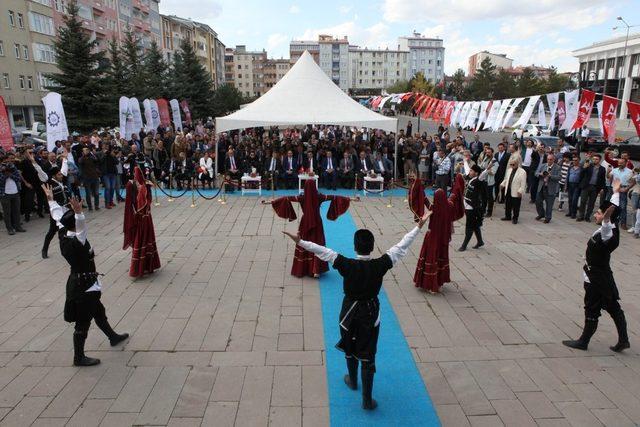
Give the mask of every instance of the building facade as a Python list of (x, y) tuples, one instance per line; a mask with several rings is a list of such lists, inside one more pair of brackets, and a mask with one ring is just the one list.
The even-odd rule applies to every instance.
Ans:
[(289, 59), (267, 59), (264, 63), (263, 74), (264, 72), (264, 86), (265, 90), (262, 94), (266, 93), (269, 90), (279, 82), (289, 70), (291, 66)]
[(54, 21), (54, 7), (53, 0), (26, 1), (22, 0), (3, 0), (0, 4), (0, 93), (8, 108), (9, 123), (12, 128), (19, 131), (29, 127), (35, 121), (44, 122), (44, 111), (41, 100), (47, 93), (46, 87), (53, 83), (45, 76), (57, 70), (53, 45), (56, 32)]
[(349, 50), (350, 66), (349, 70), (350, 82), (350, 89), (366, 91), (373, 93), (377, 93), (401, 80), (407, 80), (411, 77), (409, 74), (409, 52), (397, 50), (376, 50), (362, 49), (356, 46), (351, 46)]
[(293, 66), (304, 52), (305, 50), (309, 52), (312, 56), (315, 62), (319, 64), (319, 45), (318, 41), (313, 41), (295, 40), (290, 42), (290, 62), (292, 66)]
[(507, 57), (506, 54), (497, 54), (486, 51), (482, 51), (475, 54), (469, 57), (468, 64), (468, 76), (473, 77), (478, 69), (480, 69), (482, 61), (486, 58), (489, 58), (492, 64), (498, 69), (507, 69), (512, 68), (513, 59)]
[(321, 69), (330, 77), (333, 82), (346, 92), (349, 88), (349, 43), (347, 37), (339, 38), (334, 38), (328, 35), (320, 35), (318, 40), (319, 46), (319, 64)]
[(419, 72), (423, 73), (424, 77), (431, 83), (437, 83), (444, 79), (444, 66), (445, 50), (442, 39), (438, 38), (431, 38), (423, 36), (419, 33), (415, 32), (410, 36), (398, 38), (398, 51), (409, 51), (409, 70), (411, 77)]
[[(237, 45), (235, 49), (227, 50), (226, 59), (226, 64), (229, 64), (226, 69), (233, 70), (233, 84), (246, 98), (258, 97), (265, 93), (266, 89), (264, 81), (264, 64), (267, 59), (267, 55), (266, 51), (248, 51), (245, 45)], [(232, 62), (229, 61), (230, 57), (234, 58)]]
[(640, 32), (626, 37), (618, 37), (595, 43), (590, 46), (579, 49), (573, 51), (573, 55), (579, 60), (579, 79), (581, 87), (588, 87), (599, 86), (604, 94), (621, 99), (620, 106), (620, 119), (627, 119), (627, 101), (640, 102)]

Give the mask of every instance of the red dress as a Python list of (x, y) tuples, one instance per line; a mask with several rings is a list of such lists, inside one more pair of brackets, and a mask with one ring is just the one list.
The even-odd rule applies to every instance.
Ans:
[(126, 186), (126, 192), (124, 226), (124, 239), (123, 250), (132, 247), (132, 255), (129, 274), (132, 277), (140, 277), (161, 267), (157, 249), (153, 222), (150, 211), (151, 192), (147, 185), (139, 168), (135, 167), (134, 173), (135, 181), (129, 181)]
[[(332, 201), (326, 217), (330, 220), (334, 220), (348, 210), (350, 202), (349, 197), (326, 195), (318, 193), (314, 181), (309, 179), (305, 183), (304, 195), (280, 197), (272, 202), (272, 206), (279, 217), (292, 221), (296, 219), (296, 214), (291, 202), (300, 202), (303, 214), (299, 226), (298, 232), (302, 240), (309, 241), (324, 246), (325, 240), (320, 209), (320, 204), (325, 201)], [(318, 275), (328, 270), (328, 264), (296, 244), (291, 274), (297, 277), (312, 276)]]
[[(434, 201), (431, 207), (433, 212), (430, 218), (429, 228), (425, 236), (414, 275), (414, 282), (415, 286), (434, 292), (438, 292), (442, 285), (450, 281), (449, 252), (449, 244), (453, 230), (453, 222), (460, 219), (464, 214), (463, 196), (464, 190), (464, 180), (459, 173), (454, 182), (450, 196), (447, 200), (446, 193), (439, 188), (434, 195)], [(428, 199), (424, 198), (421, 180), (416, 180), (410, 191), (410, 207), (415, 216), (423, 216), (426, 203), (428, 207)]]

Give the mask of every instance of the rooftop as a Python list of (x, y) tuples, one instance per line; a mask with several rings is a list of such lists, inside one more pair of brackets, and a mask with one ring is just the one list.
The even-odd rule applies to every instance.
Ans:
[[(626, 36), (619, 36), (600, 41), (584, 47), (574, 50), (573, 53), (588, 49), (610, 45), (615, 44), (622, 43), (626, 40)], [(640, 33), (629, 34), (628, 38), (629, 42), (633, 42), (633, 44), (640, 43)]]

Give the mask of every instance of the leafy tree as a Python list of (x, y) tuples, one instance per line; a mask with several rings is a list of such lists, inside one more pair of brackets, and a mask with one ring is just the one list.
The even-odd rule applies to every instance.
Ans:
[(412, 91), (425, 94), (431, 95), (435, 95), (435, 89), (434, 85), (427, 80), (422, 72), (418, 72), (413, 76), (409, 82), (411, 86)]
[(240, 91), (232, 85), (228, 84), (224, 84), (216, 90), (213, 96), (213, 105), (212, 110), (213, 116), (218, 117), (226, 115), (239, 109), (241, 104), (245, 102)]
[(451, 77), (451, 84), (449, 85), (448, 94), (454, 97), (459, 100), (464, 99), (466, 94), (466, 89), (465, 87), (466, 79), (464, 71), (462, 69), (458, 69)]
[(60, 27), (54, 44), (59, 72), (48, 75), (55, 85), (46, 89), (60, 93), (69, 127), (83, 131), (106, 125), (110, 122), (108, 114), (104, 114), (108, 107), (104, 74), (108, 65), (103, 52), (96, 49), (96, 41), (92, 41), (82, 27), (82, 22), (78, 17), (78, 7), (75, 1), (71, 1), (67, 8), (67, 14), (63, 16), (64, 25)]
[(471, 97), (477, 100), (484, 99), (490, 99), (493, 95), (496, 78), (495, 73), (497, 67), (493, 65), (490, 59), (487, 57), (482, 60), (479, 68), (474, 75), (469, 86), (469, 90)]
[(166, 97), (171, 97), (168, 91), (167, 82), (168, 79), (167, 74), (167, 65), (157, 44), (154, 39), (150, 48), (145, 55), (143, 61), (143, 66), (145, 73), (144, 98), (155, 99)]
[(538, 94), (544, 92), (544, 82), (536, 76), (531, 68), (526, 67), (523, 71), (517, 82), (517, 95), (521, 97), (525, 97)]
[(386, 89), (388, 93), (392, 94), (393, 93), (403, 93), (411, 91), (411, 85), (409, 81), (405, 80), (398, 80), (397, 82), (390, 86)]
[(498, 72), (494, 86), (493, 99), (500, 99), (513, 98), (516, 94), (517, 89), (516, 82), (513, 76), (507, 71), (501, 68)]
[(189, 103), (190, 109), (194, 118), (203, 118), (213, 114), (213, 106), (212, 101), (214, 93), (213, 88), (213, 83), (210, 75), (199, 61), (191, 44), (188, 40), (183, 39), (180, 46), (180, 50), (174, 57), (172, 95), (179, 100), (186, 99)]
[(569, 77), (565, 75), (561, 75), (557, 73), (557, 69), (555, 67), (551, 67), (551, 71), (548, 78), (544, 84), (545, 88), (544, 92), (558, 92), (566, 89), (570, 83), (570, 88), (573, 88), (573, 82), (570, 82)]
[(142, 62), (142, 54), (139, 42), (131, 31), (126, 31), (122, 47), (123, 61), (126, 72), (124, 84), (126, 92), (123, 96), (141, 98), (145, 89), (146, 77), (145, 69)]

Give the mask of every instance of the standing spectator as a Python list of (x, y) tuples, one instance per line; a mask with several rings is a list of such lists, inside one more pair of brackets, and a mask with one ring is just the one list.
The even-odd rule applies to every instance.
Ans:
[[(633, 184), (630, 188), (629, 192), (631, 196), (632, 211), (635, 216), (635, 222), (628, 232), (634, 234), (635, 238), (640, 238), (640, 168), (634, 168), (634, 175), (632, 179)], [(634, 218), (632, 215), (632, 223)]]
[(530, 170), (532, 162), (532, 157), (535, 150), (533, 146), (533, 142), (531, 139), (527, 139), (524, 144), (524, 145), (521, 149), (522, 161), (521, 166), (524, 170), (527, 175), (527, 182), (526, 191), (529, 192), (530, 190)]
[(587, 142), (590, 132), (590, 131), (587, 126), (587, 124), (584, 124), (582, 128), (580, 133), (580, 137), (577, 144), (576, 145), (576, 150), (579, 157), (581, 152), (581, 151)]
[(41, 188), (42, 183), (45, 183), (49, 180), (47, 175), (36, 161), (34, 157), (34, 152), (32, 148), (28, 148), (24, 153), (23, 158), (18, 165), (24, 185), (21, 190), (21, 207), (25, 218), (25, 222), (29, 222), (30, 216), (34, 209), (34, 199), (37, 198), (37, 205), (36, 210), (39, 217), (44, 218), (43, 212), (45, 208), (44, 203), (44, 194)]
[(482, 208), (483, 214), (489, 219), (492, 215), (494, 204), (495, 173), (497, 172), (498, 166), (497, 162), (493, 159), (494, 152), (492, 148), (486, 145), (484, 148), (486, 155), (478, 157), (480, 161), (479, 165), (483, 171), (479, 178), (485, 183), (485, 191), (482, 198)]
[(469, 147), (469, 151), (471, 152), (472, 158), (474, 162), (478, 162), (479, 155), (482, 153), (483, 149), (483, 144), (479, 139), (479, 135), (476, 133), (474, 133), (474, 139), (471, 143)]
[(545, 153), (545, 145), (542, 143), (537, 146), (535, 150), (531, 156), (531, 163), (529, 171), (529, 181), (530, 203), (535, 203), (538, 189), (539, 179), (536, 175), (537, 170), (544, 164), (546, 160)]
[(428, 141), (422, 141), (422, 145), (421, 150), (419, 156), (418, 170), (420, 178), (425, 182), (427, 178), (428, 168), (427, 164), (430, 160), (430, 155), (428, 149)]
[(578, 207), (578, 203), (580, 196), (580, 184), (582, 169), (580, 165), (580, 160), (578, 156), (574, 155), (570, 166), (567, 173), (566, 186), (566, 190), (568, 194), (568, 198), (569, 208), (566, 216), (576, 220)]
[(154, 166), (154, 174), (157, 180), (161, 176), (162, 167), (165, 163), (168, 157), (168, 154), (164, 146), (164, 142), (158, 138), (155, 147), (152, 152), (152, 158)]
[[(107, 145), (106, 149), (103, 156), (101, 169), (103, 174), (102, 175), (104, 190), (105, 208), (110, 209), (115, 206), (113, 200), (115, 191), (116, 179), (118, 171), (117, 167), (119, 160), (113, 153), (111, 146)], [(97, 201), (96, 206), (97, 208)]]
[(627, 211), (628, 191), (632, 183), (632, 179), (633, 171), (626, 167), (626, 160), (621, 158), (618, 162), (618, 167), (614, 169), (608, 174), (608, 178), (613, 181), (620, 181), (619, 194), (620, 192), (619, 203), (620, 214), (619, 216), (620, 226), (622, 230), (627, 230)]
[(498, 152), (494, 155), (498, 168), (495, 177), (496, 192), (495, 196), (499, 203), (500, 203), (498, 196), (499, 196), (499, 189), (505, 175), (510, 155), (510, 154), (506, 152), (506, 148), (505, 143), (502, 142), (498, 144)]
[(95, 210), (99, 210), (99, 179), (100, 175), (97, 158), (88, 147), (84, 147), (82, 151), (82, 156), (79, 161), (79, 165), (81, 172), (84, 188), (85, 186), (85, 195), (86, 201), (89, 211), (92, 211), (95, 204)]
[(16, 231), (21, 232), (25, 232), (20, 223), (20, 192), (22, 181), (20, 173), (13, 162), (9, 160), (6, 160), (0, 164), (0, 203), (2, 207), (4, 221), (9, 235), (14, 235)]
[(518, 222), (522, 198), (526, 190), (527, 175), (524, 169), (519, 166), (519, 158), (511, 158), (509, 161), (509, 167), (506, 171), (504, 181), (500, 184), (505, 195), (505, 216), (500, 220), (507, 221), (511, 220), (513, 224), (517, 224)]
[(535, 220), (544, 219), (545, 224), (550, 222), (552, 217), (553, 204), (558, 193), (561, 170), (559, 165), (555, 162), (555, 158), (553, 154), (547, 154), (547, 163), (540, 166), (536, 172), (536, 176), (539, 178), (538, 191), (538, 196), (536, 199), (536, 207), (538, 215)]
[(580, 181), (580, 205), (577, 217), (577, 222), (585, 221), (590, 223), (597, 196), (604, 197), (606, 182), (606, 171), (605, 167), (601, 165), (601, 155), (595, 154), (589, 159), (585, 160), (581, 174)]
[(572, 164), (571, 160), (571, 156), (568, 152), (562, 155), (561, 172), (561, 178), (559, 182), (559, 206), (558, 210), (562, 211), (565, 200), (568, 198), (567, 189), (567, 179), (568, 171)]
[(445, 155), (444, 149), (440, 146), (437, 152), (434, 156), (435, 180), (435, 187), (442, 189), (446, 193), (450, 178), (451, 164), (449, 157)]

